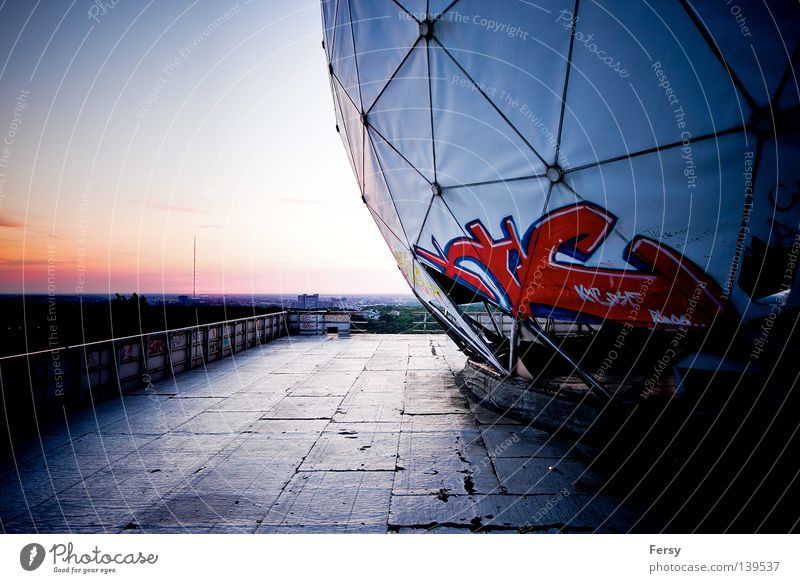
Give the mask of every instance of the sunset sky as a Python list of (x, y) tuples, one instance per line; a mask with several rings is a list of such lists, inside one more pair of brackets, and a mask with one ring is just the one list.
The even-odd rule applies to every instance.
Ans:
[(198, 293), (408, 293), (408, 289), (361, 198), (337, 132), (321, 40), (320, 10), (318, 0), (284, 1), (56, 1), (8, 0), (0, 3), (0, 293), (47, 292), (48, 274), (55, 293), (186, 293), (192, 290), (192, 236), (198, 236)]

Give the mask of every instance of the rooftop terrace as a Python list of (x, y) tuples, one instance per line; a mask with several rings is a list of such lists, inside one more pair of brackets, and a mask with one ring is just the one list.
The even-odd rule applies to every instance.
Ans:
[(39, 437), (14, 444), (13, 455), (0, 469), (0, 523), (4, 532), (243, 532), (247, 533), (477, 531), (625, 531), (635, 521), (615, 500), (597, 493), (601, 483), (573, 443), (509, 421), (469, 402), (458, 388), (454, 374), (464, 367), (464, 355), (443, 335), (367, 335), (348, 337), (286, 337), (97, 405), (40, 428)]

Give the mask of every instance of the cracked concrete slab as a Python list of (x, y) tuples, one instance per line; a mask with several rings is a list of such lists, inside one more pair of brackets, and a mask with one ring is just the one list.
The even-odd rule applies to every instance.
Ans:
[(406, 395), (405, 406), (404, 411), (408, 414), (412, 415), (416, 414), (420, 415), (431, 414), (465, 414), (469, 413), (469, 406), (466, 398), (456, 392), (450, 392), (444, 391), (440, 394), (434, 393), (427, 394), (421, 393), (415, 393)]
[(462, 430), (458, 431), (441, 431), (433, 433), (415, 432), (403, 432), (401, 436), (398, 463), (399, 469), (395, 483), (394, 493), (399, 495), (428, 493), (446, 496), (451, 494), (500, 493), (500, 486), (483, 443), (477, 430)]
[(405, 413), (402, 418), (404, 431), (411, 432), (452, 431), (467, 428), (477, 428), (477, 423), (474, 417), (468, 414), (460, 413), (428, 414), (411, 414)]
[(260, 418), (264, 420), (273, 419), (305, 419), (314, 420), (331, 419), (337, 410), (342, 398), (337, 396), (329, 397), (310, 397), (290, 396), (281, 400)]
[(395, 424), (389, 423), (341, 423), (331, 424), (315, 443), (300, 467), (301, 471), (339, 470), (377, 470), (394, 471), (397, 462), (398, 442), (400, 434), (400, 422)]
[(619, 532), (637, 520), (628, 508), (600, 492), (604, 484), (572, 442), (519, 424), (468, 401), (459, 390), (454, 373), (463, 367), (464, 357), (444, 335), (367, 335), (349, 337), (288, 337), (157, 384), (139, 389), (41, 427), (41, 436), (14, 443), (14, 453), (0, 465), (0, 524), (5, 532), (227, 533), (472, 532)]
[(348, 371), (339, 371), (335, 372), (327, 371), (325, 375), (311, 377), (295, 388), (290, 389), (289, 395), (300, 397), (343, 397), (348, 394), (352, 386), (359, 376), (359, 373)]
[(519, 495), (542, 494), (554, 494), (560, 491), (594, 493), (603, 487), (603, 482), (591, 470), (587, 469), (584, 463), (569, 459), (501, 457), (494, 460), (494, 466), (497, 477), (502, 485), (504, 493)]
[(551, 434), (541, 430), (520, 426), (514, 426), (494, 425), (482, 430), (482, 437), (487, 447), (489, 454), (494, 457), (519, 457), (526, 458), (543, 457), (550, 458), (573, 457), (578, 455), (578, 451), (570, 441), (556, 438)]
[(306, 419), (302, 418), (288, 419), (261, 418), (253, 424), (250, 429), (253, 433), (273, 435), (274, 434), (285, 434), (289, 435), (298, 434), (312, 434), (319, 435), (329, 423), (329, 419)]
[(328, 528), (333, 527), (358, 532), (373, 530), (385, 532), (388, 519), (393, 475), (389, 472), (360, 471), (346, 472), (315, 471), (298, 473), (287, 486), (279, 499), (264, 519), (258, 532), (281, 532), (280, 527), (328, 527), (323, 530), (329, 532)]
[(402, 418), (404, 402), (404, 396), (402, 391), (396, 391), (381, 393), (356, 389), (350, 392), (344, 397), (334, 418), (338, 422), (375, 422), (379, 421), (390, 422), (399, 422)]

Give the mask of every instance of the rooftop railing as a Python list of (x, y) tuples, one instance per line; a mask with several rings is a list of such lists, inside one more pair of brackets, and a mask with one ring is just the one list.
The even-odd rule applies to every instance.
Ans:
[(10, 356), (0, 357), (0, 386), (7, 415), (22, 405), (34, 406), (36, 411), (59, 404), (70, 405), (81, 404), (137, 387), (147, 386), (170, 377), (263, 344), (288, 334), (287, 311), (166, 330), (60, 347)]

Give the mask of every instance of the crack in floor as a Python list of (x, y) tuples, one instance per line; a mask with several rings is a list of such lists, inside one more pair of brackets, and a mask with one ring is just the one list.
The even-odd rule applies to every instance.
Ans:
[[(139, 428), (129, 419), (126, 433), (103, 431), (99, 420), (95, 431), (84, 432), (76, 425), (74, 435), (125, 436), (137, 444), (118, 457), (108, 449), (105, 462), (71, 481), (69, 470), (52, 465), (59, 478), (52, 496), (25, 505), (44, 533), (55, 518), (39, 517), (71, 487), (93, 483), (96, 497), (98, 488), (130, 498), (139, 486), (149, 491), (137, 506), (113, 515), (111, 510), (99, 510), (98, 520), (112, 525), (111, 531), (180, 529), (185, 532), (226, 528), (250, 531), (340, 528), (365, 531), (377, 527), (385, 532), (446, 529), (480, 532), (562, 529), (581, 531), (567, 521), (545, 525), (499, 524), (500, 518), (524, 497), (508, 496), (505, 482), (524, 470), (536, 485), (535, 468), (521, 469), (506, 461), (498, 466), (502, 451), (490, 451), (483, 433), (498, 431), (493, 424), (481, 423), (453, 397), (461, 396), (451, 369), (461, 354), (447, 341), (410, 335), (321, 340), (314, 338), (292, 339), (298, 354), (287, 364), (276, 365), (276, 350), (260, 375), (258, 359), (247, 360), (247, 377), (235, 370), (209, 379), (175, 377), (181, 391), (162, 395), (162, 403), (177, 401), (187, 417), (168, 417), (165, 423), (182, 421), (150, 435), (149, 417)], [(218, 410), (218, 405), (233, 396), (245, 399), (251, 393), (264, 408)], [(371, 361), (399, 351), (405, 363), (403, 370), (370, 366)], [(188, 394), (215, 385), (223, 390), (225, 381), (243, 385), (228, 397)], [(539, 502), (531, 495), (523, 508), (508, 513), (518, 521), (536, 516)], [(312, 371), (288, 377), (281, 367), (302, 364), (304, 357), (315, 363)], [(343, 384), (319, 389), (337, 394), (296, 396), (297, 387), (307, 383), (309, 393), (338, 378)], [(8, 517), (0, 494), (0, 525), (6, 530), (11, 518), (11, 531), (25, 512)], [(463, 510), (468, 496), (472, 505), (483, 504), (492, 512), (464, 518)], [(415, 370), (413, 358), (436, 360), (436, 369)], [(109, 406), (105, 426), (118, 427), (118, 409)], [(346, 358), (347, 374), (325, 377), (327, 365), (338, 372)], [(159, 456), (177, 456), (175, 468), (164, 466)], [(229, 359), (213, 365), (220, 368), (246, 365)], [(365, 420), (366, 415), (384, 415), (391, 410), (391, 420)], [(572, 480), (574, 470), (559, 470), (557, 479)], [(568, 505), (550, 517), (560, 519), (573, 510)], [(226, 422), (243, 429), (213, 431)], [(347, 355), (351, 346), (358, 346), (358, 356)], [(341, 414), (355, 416), (356, 421), (333, 417)], [(129, 407), (130, 416), (145, 410)]]

